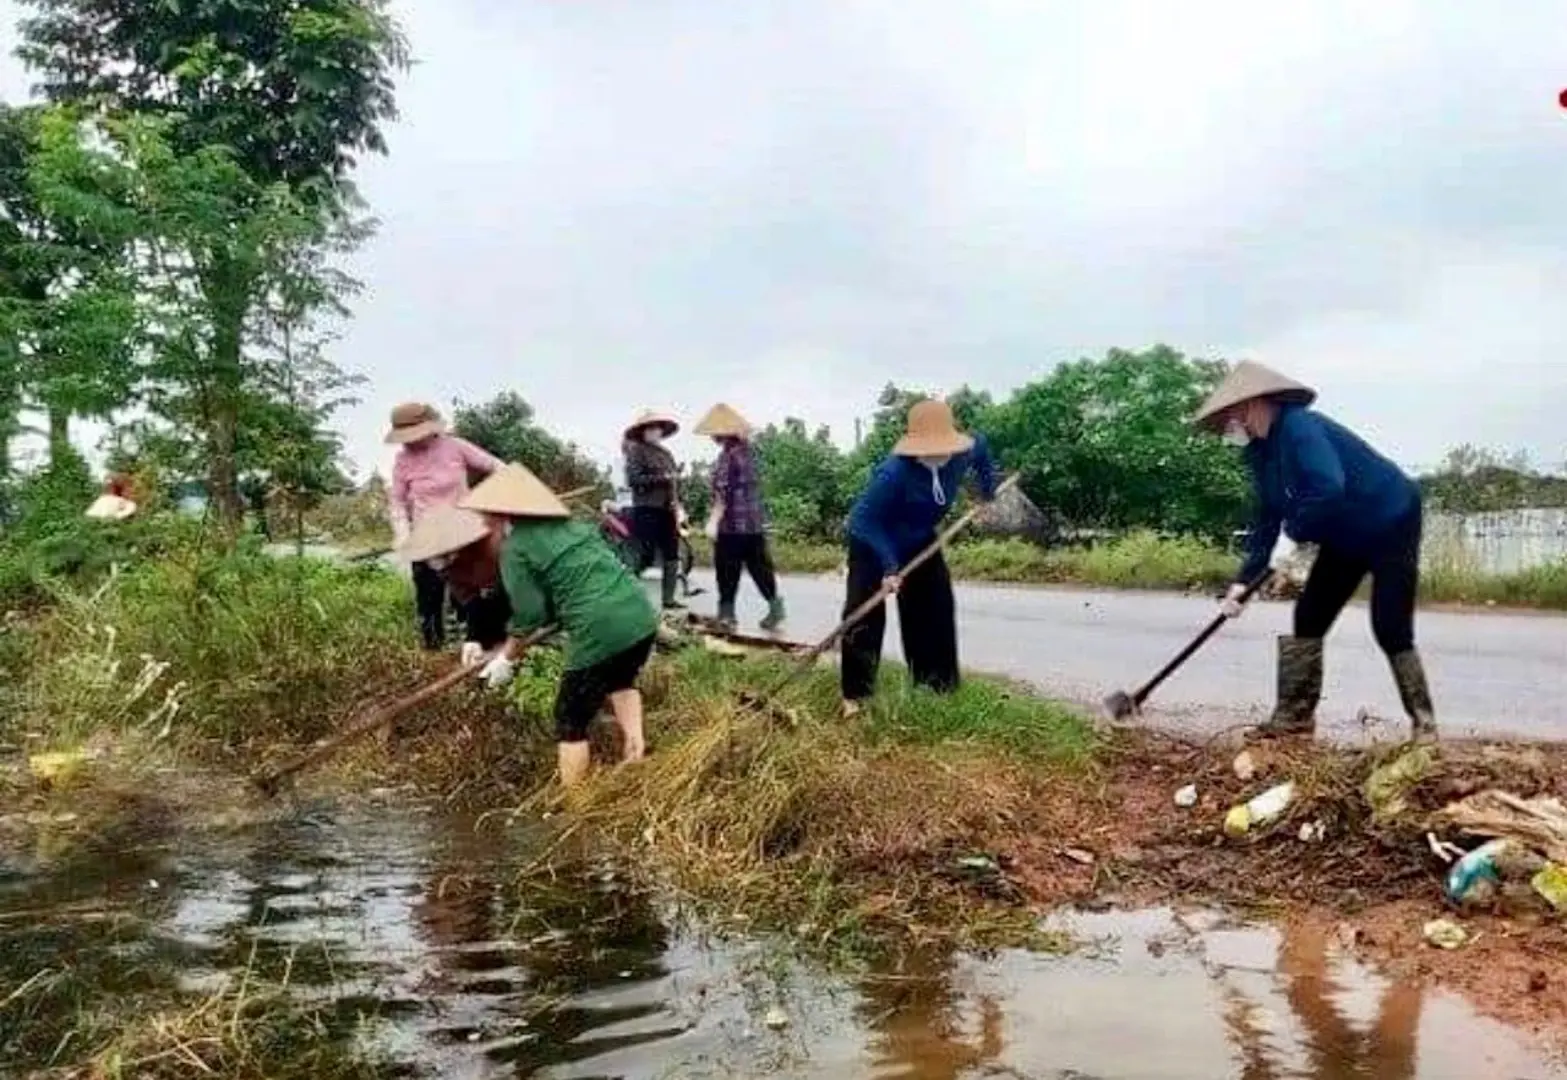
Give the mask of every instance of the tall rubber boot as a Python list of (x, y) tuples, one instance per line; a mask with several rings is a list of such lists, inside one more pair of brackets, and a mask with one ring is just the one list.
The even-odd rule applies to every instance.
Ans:
[(1278, 640), (1277, 701), (1271, 717), (1256, 729), (1256, 735), (1265, 738), (1296, 736), (1310, 736), (1314, 731), (1316, 710), (1321, 696), (1323, 673), (1323, 640), (1282, 636)]
[(684, 606), (677, 598), (679, 579), (679, 571), (678, 560), (666, 560), (662, 566), (661, 590), (662, 606), (665, 610), (681, 610)]
[(1412, 737), (1418, 741), (1434, 740), (1437, 736), (1437, 727), (1428, 683), (1418, 651), (1411, 649), (1391, 657), (1390, 662), (1394, 678), (1402, 704), (1411, 721)]
[(779, 628), (783, 623), (787, 616), (786, 608), (782, 597), (775, 595), (768, 603), (768, 612), (759, 623), (760, 628), (766, 632), (771, 632)]
[(720, 628), (730, 631), (737, 629), (738, 622), (735, 602), (726, 603), (720, 602), (717, 607), (716, 622)]

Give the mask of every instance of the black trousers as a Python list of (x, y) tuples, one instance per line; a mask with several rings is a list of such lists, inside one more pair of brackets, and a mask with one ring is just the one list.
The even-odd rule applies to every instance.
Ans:
[(425, 562), (414, 562), (411, 567), (416, 601), (416, 608), (424, 647), (431, 650), (438, 649), (445, 643), (445, 614), (447, 587), (444, 579), (439, 572)]
[(765, 601), (771, 602), (777, 595), (776, 576), (765, 534), (719, 534), (714, 543), (714, 564), (720, 607), (732, 608), (737, 596), (742, 570), (748, 573)]
[(632, 507), (632, 530), (637, 543), (637, 569), (638, 574), (657, 562), (678, 568), (680, 555), (678, 529), (675, 511), (671, 508), (653, 507)]
[(1386, 541), (1371, 557), (1349, 554), (1325, 544), (1321, 547), (1294, 610), (1294, 634), (1306, 638), (1324, 638), (1368, 574), (1372, 580), (1370, 610), (1373, 633), (1380, 648), (1391, 658), (1415, 647), (1414, 616), (1418, 587), (1423, 514), (1419, 505), (1390, 531)]
[[(939, 553), (905, 577), (896, 596), (905, 659), (914, 682), (939, 692), (950, 692), (959, 685), (959, 676), (954, 597), (948, 567)], [(880, 605), (846, 634), (841, 646), (841, 688), (844, 699), (855, 701), (869, 697), (874, 691), (886, 627), (886, 605)], [(845, 617), (877, 592), (885, 575), (879, 558), (871, 547), (851, 538), (848, 549), (848, 579), (844, 613)]]

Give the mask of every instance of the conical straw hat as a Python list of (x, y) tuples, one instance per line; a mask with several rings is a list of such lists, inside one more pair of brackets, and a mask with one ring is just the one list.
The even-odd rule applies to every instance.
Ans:
[(694, 427), (693, 432), (699, 436), (718, 437), (749, 438), (752, 432), (751, 425), (731, 406), (725, 403), (720, 403), (713, 406)]
[(1251, 400), (1265, 397), (1298, 404), (1309, 405), (1316, 399), (1314, 390), (1271, 369), (1251, 361), (1241, 361), (1229, 373), (1199, 410), (1192, 422), (1198, 426), (1213, 427), (1224, 413), (1235, 406)]
[(566, 505), (529, 470), (518, 464), (507, 464), (495, 471), (457, 502), (459, 507), (475, 511), (516, 517), (567, 518), (571, 514)]
[(396, 551), (409, 562), (423, 562), (458, 551), (484, 538), (489, 528), (480, 514), (454, 506), (441, 506), (421, 514), (414, 523), (407, 537)]
[(383, 441), (389, 444), (401, 445), (444, 432), (445, 426), (438, 412), (428, 404), (414, 402), (401, 404), (393, 408), (391, 415), (391, 426)]
[(645, 409), (639, 412), (623, 432), (625, 439), (635, 439), (644, 428), (655, 426), (664, 427), (666, 438), (679, 432), (679, 423), (674, 417), (667, 413), (651, 409)]
[(971, 449), (974, 441), (972, 437), (958, 430), (950, 407), (945, 400), (934, 399), (919, 402), (912, 406), (908, 415), (906, 434), (893, 448), (894, 455), (910, 457), (952, 455)]

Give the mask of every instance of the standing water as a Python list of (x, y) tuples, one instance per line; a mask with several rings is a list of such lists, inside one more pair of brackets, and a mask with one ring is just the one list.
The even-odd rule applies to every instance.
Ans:
[(177, 970), (188, 987), (205, 990), (262, 970), (347, 1017), (372, 1016), (359, 1035), (371, 1048), (437, 1077), (873, 1077), (954, 1080), (967, 1077), (1313, 1080), (1357, 1076), (1388, 1080), (1564, 1077), (1509, 1030), (1474, 1016), (1459, 1000), (1382, 980), (1340, 958), (1327, 938), (1294, 937), (1205, 914), (1164, 910), (1073, 916), (1058, 922), (1081, 946), (1065, 958), (1010, 951), (990, 958), (927, 955), (898, 969), (832, 976), (783, 956), (779, 948), (731, 934), (718, 945), (682, 929), (659, 902), (626, 887), (609, 868), (535, 889), (516, 886), (530, 856), (528, 830), (413, 809), (390, 797), (382, 806), (299, 812), (236, 837), (201, 841), (63, 878), (0, 878), (0, 1075), (27, 1075), (68, 1042), (69, 1018), (36, 1016), (14, 1022), (40, 972), (71, 974), (82, 1009), (141, 988), (153, 968)]

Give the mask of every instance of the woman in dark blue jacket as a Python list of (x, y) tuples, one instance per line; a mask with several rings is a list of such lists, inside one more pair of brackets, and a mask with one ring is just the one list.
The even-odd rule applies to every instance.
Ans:
[[(845, 618), (885, 585), (896, 593), (905, 659), (914, 682), (943, 693), (957, 688), (959, 677), (954, 600), (950, 576), (943, 556), (939, 553), (903, 577), (900, 568), (936, 539), (938, 526), (947, 513), (965, 476), (972, 470), (986, 502), (995, 495), (997, 473), (985, 442), (957, 430), (950, 407), (943, 401), (928, 400), (915, 404), (909, 412), (906, 435), (872, 474), (870, 482), (853, 507), (848, 520), (848, 564)], [(847, 633), (841, 647), (841, 686), (846, 717), (858, 713), (861, 702), (873, 693), (885, 632), (885, 605), (881, 605)]]
[(1371, 623), (1377, 643), (1388, 657), (1400, 697), (1417, 739), (1435, 737), (1436, 726), (1427, 680), (1415, 645), (1414, 622), (1423, 514), (1419, 487), (1399, 468), (1343, 426), (1309, 408), (1316, 392), (1261, 365), (1243, 361), (1232, 371), (1200, 410), (1196, 422), (1242, 447), (1255, 485), (1258, 509), (1245, 564), (1222, 604), (1226, 614), (1235, 617), (1247, 583), (1290, 564), (1298, 544), (1317, 544), (1318, 553), (1294, 611), (1294, 635), (1279, 639), (1277, 706), (1260, 730), (1262, 735), (1311, 734), (1322, 687), (1323, 639), (1365, 578), (1371, 577)]

